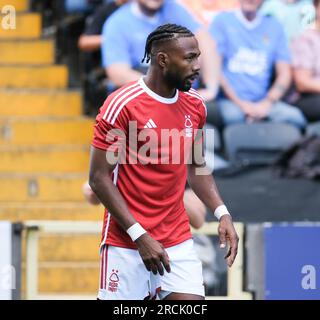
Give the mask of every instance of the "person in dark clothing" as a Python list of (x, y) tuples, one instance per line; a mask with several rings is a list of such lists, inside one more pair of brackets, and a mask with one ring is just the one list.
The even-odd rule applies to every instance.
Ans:
[(84, 92), (85, 106), (85, 114), (94, 115), (97, 113), (97, 109), (108, 95), (105, 73), (101, 66), (101, 56), (100, 49), (102, 41), (102, 29), (105, 22), (120, 6), (129, 0), (116, 0), (105, 4), (103, 4), (98, 7), (93, 14), (89, 16), (86, 20), (85, 30), (78, 40), (78, 46), (81, 51), (81, 59), (82, 79)]
[(102, 40), (101, 34), (104, 23), (112, 13), (116, 11), (120, 6), (129, 0), (116, 0), (106, 4), (104, 4), (98, 7), (94, 13), (94, 14), (88, 17), (86, 23), (86, 27), (84, 33), (80, 36), (78, 44), (80, 49), (86, 52), (99, 51), (101, 46)]

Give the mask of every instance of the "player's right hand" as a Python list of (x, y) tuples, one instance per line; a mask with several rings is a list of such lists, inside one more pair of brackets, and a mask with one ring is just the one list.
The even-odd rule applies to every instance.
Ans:
[(138, 248), (139, 253), (148, 271), (152, 271), (155, 275), (159, 272), (160, 276), (164, 275), (164, 271), (163, 266), (167, 272), (170, 272), (169, 256), (163, 246), (159, 242), (155, 240), (147, 233), (145, 233), (136, 240), (135, 242)]

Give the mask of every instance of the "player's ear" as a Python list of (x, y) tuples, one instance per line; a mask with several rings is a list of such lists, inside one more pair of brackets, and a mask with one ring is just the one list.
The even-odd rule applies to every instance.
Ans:
[(157, 63), (158, 63), (160, 67), (165, 68), (167, 66), (168, 62), (168, 56), (165, 52), (161, 52), (161, 51), (157, 53)]

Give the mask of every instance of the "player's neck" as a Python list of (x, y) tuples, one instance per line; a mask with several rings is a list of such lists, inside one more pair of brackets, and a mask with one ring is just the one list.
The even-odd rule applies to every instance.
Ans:
[(149, 70), (147, 74), (143, 79), (148, 88), (160, 96), (166, 98), (172, 98), (175, 96), (176, 92), (176, 88), (172, 87), (165, 83), (165, 82), (161, 77), (161, 76)]

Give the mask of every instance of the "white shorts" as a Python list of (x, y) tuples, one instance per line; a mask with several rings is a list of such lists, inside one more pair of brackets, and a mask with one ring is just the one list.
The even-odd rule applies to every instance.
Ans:
[(202, 265), (193, 247), (193, 240), (191, 239), (172, 247), (166, 248), (170, 261), (171, 273), (165, 272), (163, 276), (158, 273), (155, 275), (147, 270), (138, 251), (138, 250), (124, 248), (108, 245), (104, 245), (101, 249), (100, 279), (98, 299), (103, 300), (139, 300), (148, 299), (163, 298), (171, 292), (199, 295), (204, 297), (204, 287), (202, 273)]

